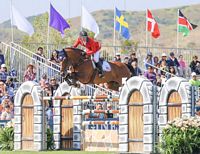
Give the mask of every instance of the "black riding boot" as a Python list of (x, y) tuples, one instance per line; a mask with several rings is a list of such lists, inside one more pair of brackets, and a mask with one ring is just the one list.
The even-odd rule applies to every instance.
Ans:
[(102, 78), (103, 76), (103, 71), (102, 66), (100, 62), (96, 63), (95, 64), (98, 69), (99, 77)]

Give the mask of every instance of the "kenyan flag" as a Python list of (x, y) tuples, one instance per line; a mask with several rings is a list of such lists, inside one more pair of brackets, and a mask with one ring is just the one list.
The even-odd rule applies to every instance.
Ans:
[(183, 36), (187, 36), (191, 30), (195, 29), (197, 26), (198, 25), (195, 25), (189, 22), (187, 18), (183, 15), (183, 13), (179, 10), (178, 25), (178, 32), (182, 32), (183, 34)]

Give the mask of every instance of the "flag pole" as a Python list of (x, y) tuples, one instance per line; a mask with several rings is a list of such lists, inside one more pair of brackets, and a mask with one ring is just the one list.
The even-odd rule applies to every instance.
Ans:
[(124, 12), (126, 9), (126, 0), (124, 0)]
[(81, 0), (81, 32), (83, 30), (82, 25), (82, 18), (83, 6), (83, 0)]
[(68, 9), (69, 9), (68, 11), (69, 17), (68, 19), (70, 19), (70, 5), (71, 4), (70, 0), (69, 1), (69, 5)]
[(150, 45), (148, 46), (152, 47), (152, 35), (150, 38), (149, 44), (150, 42)]
[(178, 54), (179, 42), (179, 31), (178, 30), (179, 26), (178, 28), (179, 24), (179, 10), (178, 8), (177, 15), (178, 19), (177, 20), (177, 52)]
[(13, 12), (12, 7), (13, 3), (12, 5), (12, 0), (10, 0), (10, 12), (11, 26), (11, 40), (13, 43), (14, 39), (14, 35), (13, 22)]
[(146, 11), (146, 49), (148, 45), (148, 37), (147, 24), (148, 24), (147, 17), (147, 8)]
[(115, 4), (115, 0), (114, 1), (114, 23), (113, 32), (114, 32), (113, 36), (113, 40), (114, 52), (114, 56), (116, 53), (116, 47), (115, 49), (116, 43), (116, 29), (115, 31), (116, 23), (116, 11)]
[(49, 0), (49, 6), (48, 17), (48, 21), (47, 25), (48, 23), (47, 27), (48, 25), (47, 32), (47, 53), (49, 53), (49, 48), (48, 44), (49, 44), (50, 30), (50, 25), (49, 27), (50, 19), (50, 9), (51, 1)]

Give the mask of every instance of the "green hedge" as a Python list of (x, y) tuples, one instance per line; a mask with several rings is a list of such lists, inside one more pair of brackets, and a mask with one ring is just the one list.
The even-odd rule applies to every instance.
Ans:
[(160, 147), (160, 152), (166, 154), (199, 154), (200, 152), (200, 117), (192, 117), (188, 118), (184, 117), (186, 118), (180, 118), (176, 119), (173, 121), (168, 123), (168, 124), (163, 130), (163, 134), (161, 138)]
[[(14, 128), (12, 122), (9, 122), (5, 128), (0, 128), (0, 151), (12, 151), (14, 148)], [(48, 150), (52, 150), (55, 149), (53, 137), (53, 133), (48, 127), (47, 129), (47, 148)]]
[(12, 127), (4, 127), (6, 128), (1, 128), (0, 131), (0, 150), (8, 150), (10, 151), (14, 149), (14, 128)]

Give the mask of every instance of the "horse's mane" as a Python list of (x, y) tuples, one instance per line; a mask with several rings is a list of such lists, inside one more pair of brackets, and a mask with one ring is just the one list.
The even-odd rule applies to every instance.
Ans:
[(80, 52), (85, 52), (81, 49), (72, 47), (67, 47), (64, 49), (70, 49), (77, 52), (77, 51)]

